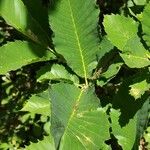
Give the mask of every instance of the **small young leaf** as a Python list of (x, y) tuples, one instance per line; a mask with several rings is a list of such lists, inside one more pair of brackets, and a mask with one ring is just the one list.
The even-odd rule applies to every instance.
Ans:
[(148, 81), (144, 80), (143, 81), (136, 83), (132, 85), (130, 85), (131, 90), (130, 88), (130, 94), (136, 99), (141, 98), (141, 97), (145, 92), (146, 91), (150, 89), (150, 83), (148, 83), (146, 82)]
[(20, 32), (35, 42), (39, 43), (40, 44), (45, 46), (46, 47), (48, 46), (50, 42), (49, 38), (47, 34), (33, 17), (29, 13), (27, 9), (24, 5), (22, 1), (23, 0), (1, 0), (0, 7), (0, 14), (5, 20), (8, 24), (12, 26)]
[[(48, 34), (50, 36), (51, 34), (49, 30), (48, 14), (48, 7), (45, 7), (42, 2), (42, 0), (30, 0), (32, 1), (26, 0), (22, 0), (28, 11), (31, 15), (38, 23), (46, 33), (44, 34)], [(36, 3), (36, 8), (35, 6)]]
[(37, 74), (38, 80), (40, 82), (42, 82), (44, 80), (62, 80), (60, 79), (65, 80), (69, 80), (75, 83), (78, 83), (79, 82), (77, 76), (69, 74), (69, 73), (65, 68), (64, 66), (56, 64), (51, 67), (49, 64), (45, 66), (40, 69)]

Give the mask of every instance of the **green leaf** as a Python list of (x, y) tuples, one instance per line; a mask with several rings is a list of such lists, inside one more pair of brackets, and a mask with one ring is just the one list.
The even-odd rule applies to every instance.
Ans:
[(146, 131), (147, 131), (144, 135), (145, 141), (146, 139), (147, 144), (146, 148), (149, 149), (150, 149), (150, 126), (149, 126)]
[(55, 56), (50, 52), (37, 45), (33, 43), (24, 42), (18, 41), (14, 41), (16, 42), (11, 42), (7, 44), (0, 47), (0, 74), (6, 74), (8, 71), (15, 70), (24, 66), (31, 63), (41, 61), (53, 59), (51, 58)]
[(12, 148), (10, 144), (8, 143), (1, 143), (0, 148), (0, 149), (4, 150), (8, 150), (8, 149)]
[(146, 129), (148, 124), (149, 118), (149, 116), (150, 112), (149, 114), (150, 108), (150, 97), (148, 97), (145, 101), (143, 105), (139, 110), (137, 114), (137, 126), (136, 131), (137, 129), (136, 141), (136, 145), (139, 145), (140, 138), (143, 137), (145, 129)]
[(147, 1), (148, 0), (134, 0), (134, 3), (137, 5), (145, 5)]
[(125, 16), (116, 15), (112, 14), (114, 15), (105, 15), (104, 20), (104, 24), (103, 22), (105, 29), (105, 30), (107, 34), (108, 40), (110, 40), (112, 44), (122, 51), (123, 51), (124, 48), (128, 41), (134, 37), (137, 36), (138, 28), (138, 24), (132, 19), (130, 17), (126, 18)]
[(51, 67), (49, 63), (48, 65), (45, 66), (40, 69), (37, 74), (38, 79), (36, 79), (40, 82), (44, 81), (45, 80), (62, 80), (66, 79), (64, 80), (69, 80), (75, 83), (78, 83), (79, 82), (77, 76), (73, 75), (72, 75), (66, 70), (64, 66), (56, 64)]
[(136, 99), (141, 98), (141, 96), (146, 92), (144, 91), (148, 91), (150, 89), (150, 85), (146, 80), (146, 79), (142, 81), (134, 84), (132, 85), (130, 85), (130, 89), (131, 87), (130, 91), (130, 95), (131, 95)]
[(133, 6), (137, 5), (141, 6), (146, 4), (147, 2), (147, 0), (128, 0), (128, 7), (135, 7)]
[(53, 58), (55, 56), (50, 52), (37, 45), (33, 43), (24, 42), (18, 41), (14, 41), (16, 42), (11, 42), (6, 44), (1, 47), (0, 48), (0, 54), (1, 52), (0, 59), (0, 74), (6, 74), (8, 71), (15, 70), (22, 67), (23, 66), (30, 64), (34, 62), (42, 61), (47, 60), (49, 60)]
[(150, 65), (150, 61), (149, 56), (150, 58), (150, 53), (146, 50), (140, 41), (141, 40), (137, 37), (136, 37), (134, 38), (133, 38), (129, 40), (128, 41), (123, 50), (123, 53), (121, 54), (120, 55), (124, 61), (126, 65), (127, 64), (130, 68), (140, 68), (145, 67)]
[(114, 135), (118, 140), (119, 145), (123, 147), (121, 148), (124, 150), (131, 150), (133, 148), (136, 137), (136, 116), (135, 118), (130, 120), (129, 123), (122, 127), (121, 126), (118, 121), (120, 114), (121, 113), (117, 110), (113, 109), (112, 108), (110, 114), (112, 125), (112, 132)]
[(126, 64), (131, 68), (140, 68), (145, 67), (149, 65), (150, 65), (150, 62), (148, 58), (146, 58), (134, 55), (130, 54), (120, 54), (120, 55), (123, 59)]
[[(48, 15), (48, 7), (45, 7), (42, 1), (40, 0), (30, 0), (32, 1), (26, 0), (21, 0), (25, 3), (24, 4), (28, 10), (28, 11), (31, 15), (38, 23), (46, 33), (50, 36), (51, 34), (49, 30), (50, 30), (49, 26)], [(36, 8), (35, 6), (36, 4)], [(40, 14), (39, 12), (40, 10)]]
[(26, 8), (21, 0), (1, 0), (0, 7), (0, 14), (5, 20), (8, 24), (12, 26), (27, 37), (35, 42), (36, 42), (47, 47), (50, 42), (49, 38), (47, 34), (40, 25), (31, 15)]
[(96, 9), (95, 2), (92, 0), (84, 1), (86, 0), (61, 0), (56, 4), (56, 8), (52, 11), (51, 11), (49, 16), (51, 27), (55, 34), (54, 40), (54, 44), (58, 53), (62, 54), (67, 61), (68, 65), (70, 65), (77, 74), (85, 78), (85, 81), (87, 85), (87, 78), (91, 76), (91, 71), (89, 71), (89, 66), (92, 62), (96, 60), (96, 55), (98, 51), (99, 39), (98, 35), (97, 30), (99, 11), (100, 10)]
[(103, 39), (100, 44), (100, 49), (98, 55), (99, 60), (107, 53), (109, 53), (114, 47), (111, 43), (107, 38), (108, 37), (104, 36)]
[(114, 63), (116, 64), (111, 64), (107, 70), (107, 71), (101, 74), (99, 80), (97, 80), (97, 84), (100, 86), (102, 86), (109, 82), (112, 78), (114, 78), (119, 71), (123, 63)]
[(27, 150), (55, 150), (54, 142), (52, 137), (50, 136), (45, 136), (43, 140), (39, 141), (37, 142), (39, 143), (32, 143), (24, 149)]
[(149, 47), (150, 45), (150, 18), (149, 20), (150, 12), (150, 3), (148, 3), (143, 12), (142, 24), (142, 28), (144, 33), (144, 36), (143, 37)]
[(27, 111), (33, 114), (39, 114), (47, 116), (50, 116), (51, 112), (50, 111), (50, 104), (49, 95), (47, 91), (44, 92), (36, 95), (34, 95), (32, 96), (21, 110), (22, 111)]
[(145, 67), (150, 65), (150, 59), (149, 61), (150, 54), (144, 47), (140, 41), (139, 37), (137, 36), (138, 26), (138, 25), (133, 19), (124, 17), (125, 16), (113, 15), (106, 15), (104, 21), (105, 30), (107, 33), (108, 38), (114, 45), (115, 46), (119, 48), (123, 53), (119, 55), (123, 58), (123, 59), (125, 63), (126, 64), (131, 68), (140, 68)]
[(106, 144), (103, 142), (109, 138), (109, 123), (107, 119), (106, 110), (105, 108), (99, 108), (99, 101), (95, 94), (94, 95), (94, 90), (92, 87), (87, 89), (80, 89), (77, 87), (73, 85), (61, 83), (55, 85), (53, 85), (51, 91), (50, 90), (51, 95), (52, 105), (52, 133), (54, 137), (56, 148), (58, 145), (60, 141), (60, 150), (68, 150), (73, 149), (71, 150), (94, 149), (106, 149)]

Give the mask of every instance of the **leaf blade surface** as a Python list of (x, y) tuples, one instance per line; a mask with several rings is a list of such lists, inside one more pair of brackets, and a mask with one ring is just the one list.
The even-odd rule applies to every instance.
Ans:
[(95, 7), (94, 1), (90, 0), (89, 1), (79, 0), (62, 0), (58, 2), (58, 3), (55, 10), (50, 12), (49, 18), (52, 29), (54, 31), (55, 35), (54, 39), (54, 44), (56, 47), (56, 51), (63, 55), (67, 62), (73, 69), (76, 73), (85, 78), (87, 84), (87, 79), (91, 74), (91, 72), (89, 72), (89, 66), (95, 59), (96, 61), (96, 53), (98, 52), (98, 48), (99, 40), (97, 32), (97, 21), (99, 13), (97, 9)]

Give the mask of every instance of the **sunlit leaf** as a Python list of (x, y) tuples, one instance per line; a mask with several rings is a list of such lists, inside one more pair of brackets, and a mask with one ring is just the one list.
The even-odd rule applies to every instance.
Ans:
[(105, 30), (107, 34), (108, 39), (110, 40), (112, 44), (122, 51), (123, 51), (124, 48), (128, 41), (129, 40), (136, 36), (137, 36), (138, 28), (138, 24), (132, 19), (130, 17), (126, 18), (125, 16), (115, 15), (105, 15), (104, 20), (104, 24), (103, 22), (105, 29)]
[(21, 67), (31, 63), (41, 61), (53, 59), (51, 58), (55, 56), (52, 53), (33, 43), (24, 42), (20, 41), (14, 41), (16, 42), (11, 42), (6, 44), (1, 47), (0, 48), (0, 74), (5, 74), (9, 71), (14, 70), (21, 68)]
[(25, 150), (56, 150), (54, 146), (54, 142), (52, 137), (50, 136), (45, 136), (43, 140), (40, 141), (40, 140), (36, 143), (30, 143), (30, 145), (28, 146), (26, 146)]
[(56, 64), (52, 66), (51, 67), (49, 63), (48, 65), (45, 66), (40, 69), (37, 74), (38, 80), (40, 82), (44, 81), (45, 80), (66, 80), (70, 81), (69, 80), (73, 82), (78, 83), (78, 79), (77, 76), (73, 75), (72, 75), (66, 70), (64, 66)]
[(136, 99), (140, 98), (145, 92), (146, 90), (147, 92), (150, 88), (150, 83), (149, 83), (145, 80), (142, 81), (137, 83), (136, 83), (132, 85), (130, 85), (131, 90), (130, 88), (130, 94)]
[(96, 7), (95, 1), (91, 0), (86, 1), (84, 0), (61, 0), (56, 4), (56, 8), (52, 11), (50, 11), (50, 13), (49, 18), (51, 27), (55, 34), (55, 35), (54, 39), (53, 39), (56, 50), (58, 53), (62, 54), (67, 61), (68, 65), (71, 66), (74, 71), (79, 75), (85, 78), (86, 83), (87, 85), (87, 79), (91, 74), (91, 69), (89, 72), (89, 66), (92, 62), (96, 60), (96, 55), (98, 51), (99, 41), (98, 33), (97, 30), (99, 11)]
[(49, 96), (48, 92), (44, 92), (37, 95), (34, 95), (29, 99), (25, 105), (21, 110), (22, 111), (27, 111), (34, 114), (40, 114), (46, 116), (50, 116), (50, 103)]

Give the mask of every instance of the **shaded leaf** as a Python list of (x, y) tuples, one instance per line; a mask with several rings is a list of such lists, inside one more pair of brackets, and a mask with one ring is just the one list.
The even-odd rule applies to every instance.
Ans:
[(139, 142), (142, 137), (143, 137), (145, 129), (147, 128), (149, 118), (150, 106), (150, 97), (148, 97), (145, 101), (143, 105), (139, 110), (137, 114), (137, 124), (136, 131), (137, 129), (136, 133), (137, 132), (136, 136), (136, 140), (135, 147), (137, 150), (137, 145), (139, 145)]
[(87, 85), (87, 78), (91, 76), (91, 71), (89, 71), (89, 66), (95, 59), (96, 61), (96, 55), (98, 51), (99, 39), (98, 35), (97, 30), (99, 11), (95, 6), (96, 5), (94, 1), (92, 0), (84, 1), (86, 0), (61, 0), (56, 4), (56, 9), (55, 7), (54, 11), (50, 11), (50, 15), (49, 16), (51, 27), (55, 34), (54, 40), (54, 44), (58, 53), (62, 54), (67, 61), (68, 65), (72, 67), (75, 72), (79, 75), (85, 78), (86, 83)]
[(0, 10), (0, 14), (5, 20), (8, 24), (12, 26), (20, 32), (35, 42), (42, 44), (40, 45), (48, 46), (50, 41), (48, 36), (47, 34), (36, 20), (31, 16), (21, 0), (1, 0)]
[(27, 111), (33, 114), (39, 114), (47, 116), (50, 116), (51, 112), (50, 111), (50, 103), (49, 96), (48, 92), (44, 92), (37, 95), (34, 95), (29, 99), (25, 105), (21, 110), (22, 111)]
[(16, 42), (11, 42), (7, 44), (0, 47), (0, 74), (6, 74), (8, 71), (15, 70), (24, 66), (31, 63), (41, 61), (48, 60), (53, 59), (51, 58), (55, 56), (50, 52), (46, 50), (44, 54), (43, 47), (41, 47), (33, 43), (24, 42), (18, 41), (14, 41)]
[(63, 79), (72, 81), (73, 82), (77, 83), (79, 82), (77, 77), (75, 75), (71, 75), (65, 68), (64, 66), (56, 64), (51, 67), (49, 63), (48, 65), (45, 66), (40, 69), (37, 74), (38, 80), (40, 82), (42, 82), (44, 80), (59, 80)]
[[(30, 0), (32, 1), (26, 0), (21, 0), (25, 3), (24, 4), (28, 10), (28, 11), (31, 15), (38, 23), (46, 33), (47, 34), (50, 36), (51, 34), (49, 30), (51, 29), (49, 29), (48, 14), (48, 7), (44, 6), (41, 0)], [(36, 8), (35, 6), (36, 4)]]
[(106, 148), (106, 146), (104, 142), (109, 136), (109, 123), (107, 119), (106, 110), (105, 108), (99, 108), (99, 101), (95, 95), (94, 93), (94, 89), (93, 88), (85, 89), (80, 89), (73, 85), (61, 83), (58, 84), (54, 85), (53, 85), (51, 91), (50, 89), (52, 104), (52, 133), (54, 137), (56, 146), (57, 148), (59, 141), (60, 143), (60, 150), (68, 150), (73, 149), (71, 150), (92, 149), (102, 149)]

